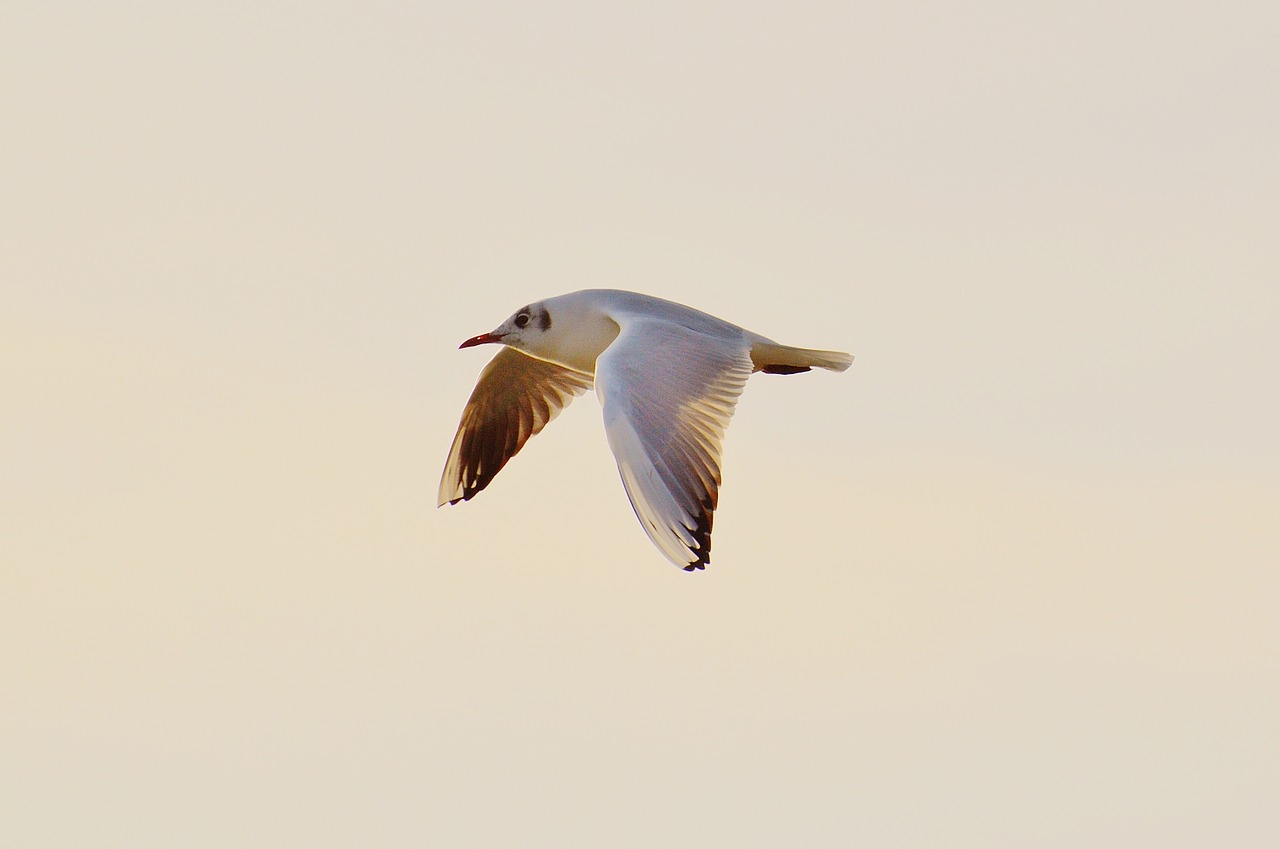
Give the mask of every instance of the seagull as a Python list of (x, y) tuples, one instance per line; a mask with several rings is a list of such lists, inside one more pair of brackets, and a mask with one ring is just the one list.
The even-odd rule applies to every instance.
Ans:
[(444, 468), (439, 491), (439, 506), (469, 500), (486, 488), (507, 462), (574, 399), (594, 387), (602, 406), (606, 434), (631, 505), (649, 539), (671, 562), (687, 571), (703, 570), (710, 561), (712, 523), (721, 483), (721, 442), (741, 391), (751, 373), (796, 374), (817, 367), (843, 373), (854, 359), (847, 353), (785, 346), (696, 309), (647, 295), (618, 290), (589, 289), (525, 305), (494, 330), (465, 340), (459, 349), (492, 343), (504, 346), (483, 370), (464, 410)]

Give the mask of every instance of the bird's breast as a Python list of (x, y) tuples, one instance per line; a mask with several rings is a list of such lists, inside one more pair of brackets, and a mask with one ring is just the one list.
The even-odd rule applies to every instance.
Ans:
[(543, 346), (529, 352), (540, 357), (583, 373), (594, 374), (597, 359), (616, 339), (620, 331), (620, 326), (606, 315), (578, 316), (574, 322), (566, 322), (560, 327), (553, 326), (548, 333)]

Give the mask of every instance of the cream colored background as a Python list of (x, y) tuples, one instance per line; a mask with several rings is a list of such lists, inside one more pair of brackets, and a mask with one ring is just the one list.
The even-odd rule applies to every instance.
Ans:
[[(715, 3), (8, 3), (0, 30), (3, 189), (0, 199), (0, 841), (6, 847), (349, 847), (494, 846), (1259, 847), (1280, 845), (1280, 403), (1280, 59), (1276, 3)], [(463, 402), (489, 353), (455, 348), (532, 299), (601, 284), (672, 297), (790, 343), (848, 349), (859, 357), (848, 374), (753, 378), (729, 434), (713, 568), (688, 576), (662, 561), (632, 517), (605, 444), (595, 397), (580, 399), (473, 503), (436, 511), (437, 478)]]

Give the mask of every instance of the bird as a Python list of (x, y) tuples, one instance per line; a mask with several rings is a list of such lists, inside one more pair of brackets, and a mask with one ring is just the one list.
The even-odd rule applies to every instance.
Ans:
[(746, 381), (755, 372), (788, 375), (820, 368), (843, 373), (854, 361), (848, 353), (787, 346), (696, 309), (649, 295), (613, 289), (587, 289), (534, 302), (520, 308), (497, 328), (462, 341), (460, 350), (490, 343), (503, 346), (483, 370), (465, 406), (445, 464), (439, 488), (438, 507), (469, 500), (485, 489), (510, 459), (573, 400), (594, 387), (601, 404), (607, 438), (633, 511), (650, 540), (669, 561), (687, 571), (703, 570), (710, 562), (712, 525), (721, 483), (721, 448), (724, 434)]

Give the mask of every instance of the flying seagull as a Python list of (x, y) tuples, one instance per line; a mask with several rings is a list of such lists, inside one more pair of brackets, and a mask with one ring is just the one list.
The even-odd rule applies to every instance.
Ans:
[(785, 346), (693, 308), (650, 296), (619, 290), (591, 289), (551, 298), (524, 306), (493, 331), (466, 339), (460, 349), (493, 342), (504, 346), (483, 371), (465, 407), (440, 481), (439, 506), (471, 499), (491, 482), (504, 465), (575, 397), (594, 387), (601, 402), (607, 437), (633, 510), (650, 539), (668, 559), (689, 572), (709, 564), (713, 517), (721, 481), (721, 440), (748, 377), (754, 372), (796, 374), (816, 367), (843, 372), (853, 363), (850, 354)]

